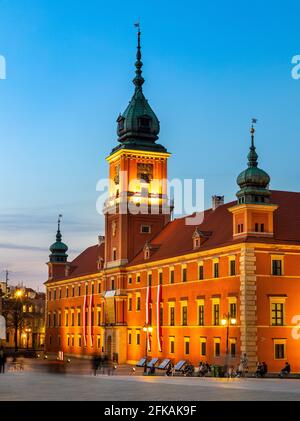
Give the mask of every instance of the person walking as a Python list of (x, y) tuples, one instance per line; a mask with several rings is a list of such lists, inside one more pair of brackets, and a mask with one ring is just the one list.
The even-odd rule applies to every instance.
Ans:
[(5, 371), (6, 357), (3, 347), (1, 347), (0, 352), (0, 373), (3, 373), (4, 375)]

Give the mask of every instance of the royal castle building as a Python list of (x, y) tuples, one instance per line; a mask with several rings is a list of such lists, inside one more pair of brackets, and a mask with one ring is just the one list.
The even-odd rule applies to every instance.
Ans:
[(237, 366), (242, 355), (246, 352), (250, 369), (254, 369), (258, 361), (266, 361), (270, 371), (279, 371), (288, 360), (293, 371), (300, 371), (300, 329), (296, 326), (300, 321), (300, 193), (269, 190), (270, 176), (259, 167), (255, 144), (255, 130), (252, 126), (247, 168), (237, 177), (237, 200), (226, 204), (222, 197), (214, 197), (212, 208), (205, 211), (203, 221), (197, 225), (186, 224), (186, 217), (172, 220), (172, 206), (168, 202), (166, 182), (169, 153), (158, 141), (160, 125), (157, 117), (144, 96), (140, 40), (139, 34), (133, 97), (123, 114), (117, 120), (118, 144), (107, 158), (110, 182), (109, 197), (105, 204), (105, 237), (100, 237), (97, 245), (91, 246), (69, 263), (67, 253), (68, 248), (63, 242), (59, 223), (55, 244), (50, 247), (49, 274), (46, 284), (47, 300), (46, 351), (51, 352), (64, 351), (67, 355), (88, 356), (102, 352), (118, 358), (119, 363), (135, 363), (147, 353), (149, 357), (169, 358), (176, 362), (184, 358), (197, 365), (201, 360), (221, 365), (226, 357), (231, 365)]

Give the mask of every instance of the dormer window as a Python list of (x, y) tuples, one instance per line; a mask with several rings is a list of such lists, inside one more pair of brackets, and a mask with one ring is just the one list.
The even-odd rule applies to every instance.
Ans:
[(145, 130), (146, 131), (150, 131), (151, 127), (151, 118), (150, 118), (147, 116), (143, 116), (138, 119), (138, 123), (139, 129)]
[(124, 117), (123, 117), (120, 115), (117, 120), (118, 126), (118, 131), (120, 131), (124, 130), (124, 121), (125, 121)]
[(149, 243), (146, 243), (144, 247), (144, 259), (146, 260), (150, 258), (150, 247)]

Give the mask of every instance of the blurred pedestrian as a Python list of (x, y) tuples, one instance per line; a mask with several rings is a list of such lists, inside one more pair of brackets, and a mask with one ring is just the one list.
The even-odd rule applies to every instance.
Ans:
[(4, 351), (3, 347), (1, 347), (0, 352), (0, 373), (5, 373), (6, 356), (6, 355)]
[(93, 375), (95, 376), (97, 375), (97, 371), (99, 367), (100, 361), (98, 356), (97, 355), (93, 355), (92, 359), (92, 363)]

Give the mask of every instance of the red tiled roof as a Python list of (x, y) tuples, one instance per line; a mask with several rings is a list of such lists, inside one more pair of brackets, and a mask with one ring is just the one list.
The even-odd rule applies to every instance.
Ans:
[[(275, 234), (274, 238), (248, 237), (242, 241), (248, 242), (252, 241), (266, 243), (300, 244), (300, 193), (296, 192), (272, 191), (271, 203), (279, 205), (274, 215), (274, 230)], [(168, 224), (150, 243), (152, 246), (152, 253), (150, 257), (147, 261), (154, 261), (182, 255), (193, 252), (193, 245), (192, 236), (197, 226), (193, 225), (186, 225), (186, 217), (177, 219)], [(204, 220), (198, 227), (205, 235), (205, 241), (199, 250), (205, 250), (228, 245), (240, 242), (240, 239), (233, 239), (232, 215), (227, 209), (237, 204), (235, 201), (219, 206), (216, 210), (209, 209), (204, 212)], [(104, 259), (104, 244), (89, 247), (84, 251), (70, 263), (71, 266), (70, 275), (66, 278), (61, 279), (70, 279), (81, 276), (98, 273), (97, 263), (100, 257)], [(129, 263), (130, 266), (145, 262), (143, 249)]]
[[(248, 237), (245, 241), (249, 242), (251, 241), (269, 243), (293, 243), (300, 244), (300, 193), (294, 192), (276, 191), (272, 191), (271, 202), (280, 206), (274, 215), (274, 230), (275, 234), (274, 238), (266, 238)], [(153, 251), (150, 257), (147, 261), (155, 261), (194, 252), (192, 237), (196, 227), (195, 225), (186, 225), (186, 217), (171, 221), (151, 242), (153, 246)], [(202, 224), (198, 225), (199, 229), (204, 232), (211, 232), (199, 250), (204, 250), (236, 243), (241, 241), (232, 237), (233, 228), (232, 223), (232, 214), (227, 210), (236, 204), (236, 201), (219, 206), (216, 210), (209, 209), (204, 212), (204, 218)], [(143, 250), (130, 262), (130, 265), (145, 263)], [(157, 248), (154, 246), (161, 245)]]

